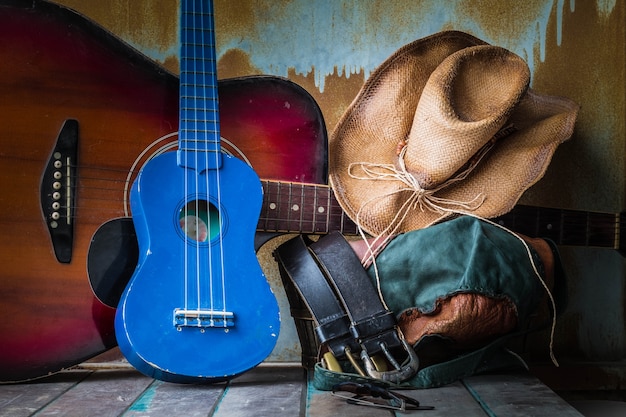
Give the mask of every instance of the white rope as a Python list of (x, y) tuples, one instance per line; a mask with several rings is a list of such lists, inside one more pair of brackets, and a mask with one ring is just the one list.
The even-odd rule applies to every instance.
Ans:
[[(367, 201), (361, 206), (360, 211), (370, 203), (376, 200), (388, 198), (395, 194), (407, 192), (412, 193), (407, 200), (409, 207), (413, 209), (418, 208), (422, 211), (428, 210), (438, 213), (454, 212), (459, 209), (476, 210), (484, 202), (485, 196), (481, 193), (469, 201), (458, 201), (435, 196), (439, 191), (465, 179), (473, 170), (491, 147), (484, 148), (479, 157), (456, 175), (432, 189), (424, 189), (419, 182), (407, 169), (404, 160), (407, 150), (406, 144), (400, 151), (398, 162), (398, 168), (392, 164), (383, 164), (364, 162), (351, 163), (348, 168), (349, 177), (360, 180), (391, 181), (401, 182), (405, 186), (394, 191), (378, 196)], [(354, 173), (355, 167), (360, 167), (363, 174), (359, 175)], [(406, 216), (409, 212), (402, 214), (402, 222)]]

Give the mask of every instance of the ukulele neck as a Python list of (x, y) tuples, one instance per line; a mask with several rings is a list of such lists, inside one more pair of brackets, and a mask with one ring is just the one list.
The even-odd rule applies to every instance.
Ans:
[(194, 169), (201, 172), (205, 169), (219, 169), (222, 162), (220, 143), (219, 106), (218, 99), (214, 25), (212, 1), (182, 0), (182, 12), (180, 80), (180, 114), (178, 164), (183, 167)]

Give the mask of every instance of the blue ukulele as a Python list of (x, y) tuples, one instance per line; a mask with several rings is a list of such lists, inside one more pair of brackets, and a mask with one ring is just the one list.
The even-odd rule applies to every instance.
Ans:
[(132, 187), (130, 200), (140, 251), (139, 263), (121, 299), (115, 318), (115, 332), (120, 349), (130, 363), (144, 374), (165, 381), (186, 383), (226, 381), (256, 366), (270, 354), (277, 340), (280, 324), (278, 304), (256, 258), (253, 242), (262, 202), (262, 188), (259, 178), (247, 164), (221, 152), (212, 5), (212, 0), (182, 0), (179, 150), (157, 156), (145, 165)]

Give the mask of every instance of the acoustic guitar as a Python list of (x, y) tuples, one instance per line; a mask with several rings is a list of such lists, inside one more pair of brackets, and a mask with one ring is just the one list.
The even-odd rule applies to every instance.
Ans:
[[(152, 156), (177, 147), (179, 79), (93, 22), (68, 9), (48, 2), (0, 0), (0, 127), (1, 131), (0, 170), (0, 306), (5, 318), (0, 323), (0, 382), (14, 382), (39, 378), (80, 363), (117, 346), (114, 329), (115, 304), (107, 305), (94, 296), (90, 279), (96, 283), (108, 276), (123, 276), (122, 289), (136, 266), (137, 258), (129, 271), (123, 271), (124, 257), (132, 256), (132, 251), (121, 254), (117, 248), (128, 243), (120, 229), (102, 227), (129, 216), (129, 189), (141, 168)], [(303, 181), (321, 184), (326, 181), (326, 128), (319, 108), (307, 91), (282, 77), (258, 76), (218, 81), (219, 107), (223, 151), (247, 161), (261, 177), (285, 181)], [(116, 233), (96, 234), (102, 228)], [(133, 229), (133, 244), (137, 248)]]

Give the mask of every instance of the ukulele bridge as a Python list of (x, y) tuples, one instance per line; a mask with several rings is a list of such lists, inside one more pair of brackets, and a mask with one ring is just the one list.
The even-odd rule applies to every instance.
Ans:
[(207, 328), (225, 328), (234, 327), (234, 313), (220, 310), (202, 309), (174, 309), (174, 324), (179, 330), (184, 327)]

